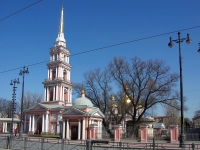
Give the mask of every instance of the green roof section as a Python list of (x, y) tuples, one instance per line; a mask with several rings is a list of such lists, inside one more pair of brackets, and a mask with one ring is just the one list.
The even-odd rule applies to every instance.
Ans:
[(93, 104), (92, 103), (89, 99), (85, 97), (80, 97), (82, 98), (79, 98), (74, 101), (74, 105), (77, 106), (82, 106), (93, 107)]

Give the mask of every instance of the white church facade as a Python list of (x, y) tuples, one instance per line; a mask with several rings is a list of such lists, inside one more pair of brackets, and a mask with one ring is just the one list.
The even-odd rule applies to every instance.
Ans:
[(77, 99), (72, 104), (72, 91), (73, 85), (70, 80), (70, 72), (72, 67), (69, 63), (70, 52), (66, 46), (66, 42), (64, 36), (64, 8), (62, 8), (61, 13), (59, 30), (57, 39), (56, 39), (54, 47), (50, 48), (50, 60), (47, 64), (48, 70), (48, 78), (43, 82), (44, 88), (44, 101), (35, 105), (24, 112), (25, 116), (24, 123), (24, 131), (30, 134), (61, 134), (63, 139), (80, 140), (80, 139), (84, 140), (89, 138), (89, 129), (90, 125), (95, 125), (97, 128), (97, 139), (101, 139), (102, 125), (102, 118), (104, 118), (104, 114), (97, 107), (93, 107), (92, 102), (87, 98), (85, 96), (84, 90), (82, 90), (81, 97)]

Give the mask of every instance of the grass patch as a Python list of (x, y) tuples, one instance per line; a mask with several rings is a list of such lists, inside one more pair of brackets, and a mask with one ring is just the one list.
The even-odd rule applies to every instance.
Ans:
[(60, 135), (56, 134), (58, 135), (52, 134), (32, 134), (34, 135), (29, 135), (29, 137), (40, 137), (43, 138), (41, 137), (46, 138), (60, 138)]
[(50, 134), (42, 134), (41, 136), (45, 138), (60, 138), (60, 135)]

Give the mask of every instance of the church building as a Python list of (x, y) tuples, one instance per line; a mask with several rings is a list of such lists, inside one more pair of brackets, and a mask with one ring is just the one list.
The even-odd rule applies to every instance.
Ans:
[(66, 42), (64, 36), (64, 8), (62, 8), (61, 13), (59, 29), (58, 36), (55, 42), (55, 46), (50, 49), (50, 60), (47, 64), (48, 70), (48, 76), (43, 83), (44, 87), (44, 101), (33, 106), (24, 112), (25, 116), (24, 123), (24, 131), (30, 134), (61, 134), (63, 139), (76, 140), (85, 140), (89, 138), (89, 126), (96, 126), (96, 133), (97, 139), (101, 139), (102, 125), (102, 118), (104, 118), (104, 114), (98, 108), (93, 106), (92, 102), (87, 98), (85, 97), (84, 88), (81, 93), (81, 97), (72, 102), (72, 91), (73, 85), (70, 80), (70, 72), (72, 67), (69, 63), (70, 51), (66, 46)]

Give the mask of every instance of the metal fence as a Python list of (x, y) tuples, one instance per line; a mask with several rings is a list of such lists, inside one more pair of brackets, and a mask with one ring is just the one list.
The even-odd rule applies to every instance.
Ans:
[(200, 128), (185, 128), (185, 133), (187, 142), (188, 141), (200, 141)]
[[(178, 143), (173, 143), (161, 142), (163, 143), (158, 142), (154, 139), (150, 142), (146, 143), (136, 142), (130, 142), (132, 141), (126, 142), (118, 142), (106, 140), (74, 140), (56, 139), (36, 138), (32, 138), (26, 137), (19, 139), (14, 137), (11, 141), (8, 137), (0, 137), (0, 148), (8, 149), (12, 149), (35, 150), (130, 150), (128, 149), (137, 150), (142, 150), (140, 149), (147, 150), (152, 150), (177, 149), (181, 149)], [(190, 150), (200, 150), (200, 142), (198, 143), (193, 144), (191, 143), (187, 143), (185, 149)]]

